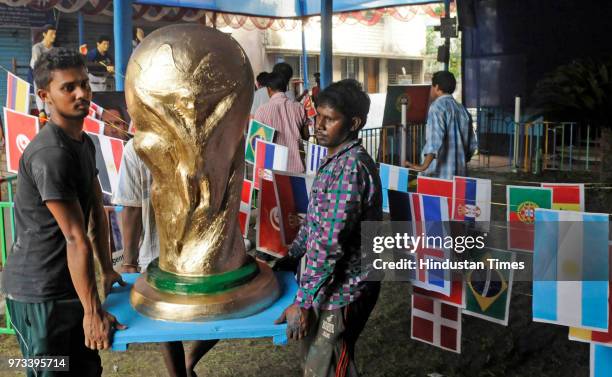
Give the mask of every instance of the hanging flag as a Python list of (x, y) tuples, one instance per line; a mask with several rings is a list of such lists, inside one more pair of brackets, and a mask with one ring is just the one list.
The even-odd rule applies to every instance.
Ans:
[(283, 243), (280, 228), (280, 210), (276, 198), (273, 181), (263, 178), (261, 180), (261, 188), (258, 197), (258, 213), (256, 229), (256, 246), (258, 250), (279, 258), (287, 255), (287, 248)]
[(519, 186), (513, 186), (509, 185), (507, 188), (507, 229), (508, 249), (522, 251), (534, 251), (534, 232), (535, 210), (537, 208), (551, 209), (552, 205), (552, 189), (546, 188)]
[(121, 229), (121, 218), (118, 213), (122, 210), (122, 206), (103, 206), (107, 215), (107, 219), (109, 224), (109, 230), (110, 250), (111, 252), (113, 269), (118, 272), (123, 263), (123, 249)]
[(89, 116), (95, 119), (102, 119), (102, 115), (104, 111), (104, 108), (91, 101), (90, 104), (89, 112), (88, 116)]
[(96, 150), (96, 167), (98, 170), (98, 177), (103, 192), (107, 194), (112, 195), (118, 183), (119, 171), (123, 154), (124, 140), (113, 138), (98, 134), (91, 133), (87, 132), (88, 136), (92, 139)]
[(476, 224), (475, 228), (481, 231), (488, 231), (489, 229), (491, 206), (491, 180), (485, 179), (463, 177), (455, 176), (453, 180), (453, 195), (452, 218), (454, 220), (469, 222)]
[(307, 161), (307, 165), (306, 174), (311, 175), (316, 175), (317, 172), (325, 156), (327, 156), (328, 150), (327, 148), (313, 143), (309, 143), (308, 148), (306, 159)]
[(564, 210), (584, 212), (585, 199), (584, 196), (584, 184), (580, 183), (541, 183), (541, 187), (546, 188), (552, 188), (552, 209), (559, 210)]
[(316, 110), (314, 106), (311, 98), (310, 95), (306, 95), (304, 101), (304, 105), (306, 112), (307, 117), (310, 118), (314, 118), (317, 114)]
[(303, 174), (286, 173), (273, 171), (276, 199), (280, 209), (281, 217), (281, 231), (282, 239), (285, 245), (289, 245), (293, 242), (306, 215), (308, 207), (309, 193), (313, 181)]
[(609, 236), (608, 214), (584, 213), (580, 212), (549, 210), (538, 208), (535, 212), (535, 247), (533, 261), (533, 292), (532, 309), (534, 321), (598, 330), (608, 330), (609, 260), (608, 242)]
[(495, 250), (472, 250), (469, 255), (471, 260), (483, 262), (487, 268), (484, 270), (472, 270), (466, 273), (466, 306), (462, 313), (506, 326), (508, 325), (509, 309), (514, 271), (513, 269), (492, 269), (489, 264), (488, 259), (496, 259), (501, 262), (514, 262), (516, 258), (515, 253)]
[(256, 153), (253, 174), (254, 185), (255, 189), (260, 189), (260, 178), (272, 179), (272, 175), (271, 170), (287, 171), (288, 149), (287, 147), (258, 139), (256, 142)]
[(407, 255), (408, 259), (412, 259), (415, 264), (414, 275), (409, 278), (413, 285), (449, 296), (451, 292), (451, 284), (450, 271), (436, 265), (450, 259), (450, 251), (444, 248), (444, 238), (450, 235), (448, 224), (448, 211), (446, 199), (442, 197), (410, 193), (411, 215), (414, 236), (421, 237), (422, 242), (417, 244), (415, 252)]
[(6, 106), (9, 109), (24, 114), (29, 114), (30, 110), (30, 94), (31, 86), (28, 82), (9, 72), (7, 72), (7, 83)]
[[(255, 161), (256, 140), (259, 139), (270, 142), (273, 142), (274, 137), (275, 133), (275, 129), (271, 127), (252, 119), (249, 126), (245, 148), (245, 161), (254, 165)], [(257, 180), (255, 180), (255, 184), (257, 184)]]
[(443, 349), (457, 353), (461, 353), (461, 312), (460, 308), (444, 303), (439, 300), (416, 294), (413, 294), (412, 299), (411, 324), (411, 338), (420, 341), (430, 344)]
[(447, 304), (463, 308), (465, 308), (466, 304), (465, 299), (465, 287), (463, 277), (461, 273), (454, 272), (456, 273), (452, 273), (451, 282), (450, 295), (445, 295), (441, 293), (431, 291), (415, 286), (413, 288), (413, 293), (414, 293), (436, 299)]
[(596, 344), (590, 344), (590, 377), (608, 377), (612, 376), (612, 347), (609, 347)]
[(379, 172), (381, 180), (383, 201), (383, 212), (389, 213), (388, 189), (405, 192), (408, 192), (409, 170), (410, 169), (402, 167), (380, 163), (379, 166)]
[(12, 173), (18, 173), (19, 161), (27, 145), (32, 141), (39, 131), (39, 121), (38, 117), (33, 116), (18, 112), (5, 107), (4, 110), (4, 122), (5, 126), (6, 154), (7, 170)]
[(241, 232), (244, 238), (248, 238), (249, 223), (251, 210), (252, 190), (252, 182), (245, 179), (242, 186), (240, 208), (238, 215), (239, 224)]
[[(612, 346), (612, 314), (612, 300), (609, 300), (608, 305), (608, 331), (597, 331), (572, 327), (569, 328), (569, 340), (594, 343)], [(612, 241), (608, 245), (610, 261), (610, 271), (612, 271)], [(612, 279), (609, 279), (609, 292), (612, 292)]]
[(440, 178), (435, 178), (419, 175), (417, 178), (417, 193), (420, 193), (430, 195), (441, 196), (447, 198), (448, 205), (447, 206), (449, 213), (448, 212), (449, 219), (452, 215), (453, 185), (453, 180), (442, 179)]
[(410, 199), (410, 193), (391, 189), (387, 189), (387, 194), (389, 202), (389, 208), (390, 218), (392, 222), (408, 222), (412, 220), (411, 212)]
[(90, 133), (99, 134), (104, 134), (104, 122), (94, 118), (90, 115), (90, 116), (85, 117), (83, 124), (83, 130)]

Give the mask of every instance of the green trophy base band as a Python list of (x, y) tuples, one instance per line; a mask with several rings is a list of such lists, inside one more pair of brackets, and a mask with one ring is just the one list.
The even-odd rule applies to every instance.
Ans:
[(159, 291), (182, 295), (197, 295), (214, 294), (229, 290), (244, 284), (253, 279), (259, 273), (259, 268), (256, 262), (252, 261), (237, 269), (225, 273), (198, 277), (178, 275), (164, 271), (159, 268), (159, 259), (157, 258), (148, 265), (147, 269), (146, 280), (151, 286)]

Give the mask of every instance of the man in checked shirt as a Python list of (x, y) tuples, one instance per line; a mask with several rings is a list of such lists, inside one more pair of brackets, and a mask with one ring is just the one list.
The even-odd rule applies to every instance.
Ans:
[(358, 376), (353, 359), (355, 344), (377, 300), (380, 289), (380, 281), (372, 281), (372, 270), (362, 266), (361, 235), (361, 221), (382, 221), (381, 182), (376, 164), (359, 142), (358, 131), (365, 125), (370, 104), (369, 98), (356, 80), (348, 79), (332, 84), (319, 94), (315, 132), (319, 144), (328, 147), (328, 157), (323, 161), (313, 184), (306, 219), (290, 249), (288, 259), (298, 260), (305, 254), (305, 269), (300, 280), (298, 290), (293, 304), (287, 307), (276, 323), (287, 322), (287, 334), (290, 339), (300, 340), (304, 365), (304, 376)]

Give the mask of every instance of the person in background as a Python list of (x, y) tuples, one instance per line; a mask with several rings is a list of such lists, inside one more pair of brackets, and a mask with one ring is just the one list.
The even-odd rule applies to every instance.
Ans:
[(142, 41), (145, 37), (145, 33), (143, 29), (139, 27), (134, 27), (133, 30), (133, 35), (132, 44), (134, 50)]
[[(30, 67), (33, 72), (36, 63), (42, 54), (47, 52), (51, 50), (55, 41), (56, 37), (56, 27), (52, 25), (46, 25), (43, 29), (42, 34), (43, 38), (41, 42), (37, 43), (32, 46), (32, 50), (30, 63)], [(46, 111), (43, 101), (36, 95), (36, 105), (39, 112), (39, 116), (46, 118), (48, 117), (48, 111)], [(34, 93), (37, 94), (37, 89), (36, 82), (34, 82)]]
[[(7, 307), (24, 358), (52, 356), (69, 356), (70, 376), (102, 376), (102, 366), (98, 351), (110, 347), (114, 330), (126, 328), (103, 309), (99, 298), (94, 268), (94, 253), (101, 266), (101, 281), (106, 295), (115, 282), (125, 285), (119, 274), (113, 270), (109, 246), (108, 226), (102, 202), (102, 193), (97, 176), (94, 141), (83, 131), (83, 122), (88, 113), (92, 96), (84, 60), (77, 51), (57, 47), (42, 55), (35, 64), (34, 75), (40, 97), (50, 109), (50, 120), (26, 148), (20, 160), (15, 204), (15, 223), (16, 237), (2, 274), (2, 290), (7, 296)], [(58, 374), (27, 369), (27, 376), (49, 376)], [(94, 237), (90, 240), (85, 233), (91, 220), (94, 224)]]
[(314, 76), (316, 84), (316, 85), (312, 87), (311, 92), (312, 90), (312, 98), (315, 105), (316, 107), (318, 95), (320, 91), (320, 74), (319, 72), (315, 72), (313, 76)]
[(428, 176), (446, 179), (452, 179), (454, 175), (467, 176), (467, 164), (475, 153), (477, 149), (477, 139), (472, 125), (471, 118), (465, 107), (457, 102), (452, 95), (456, 87), (456, 81), (454, 75), (447, 71), (439, 71), (433, 74), (430, 95), (431, 104), (429, 108), (426, 126), (426, 143), (422, 150), (423, 164), (417, 164), (405, 161), (404, 166)]
[(315, 127), (318, 143), (328, 148), (328, 154), (318, 171), (312, 186), (306, 218), (288, 252), (288, 256), (279, 261), (279, 265), (295, 265), (305, 255), (305, 266), (298, 285), (298, 290), (293, 303), (286, 308), (276, 323), (287, 322), (287, 337), (299, 341), (304, 365), (303, 377), (349, 376), (354, 377), (358, 375), (354, 361), (355, 345), (376, 303), (380, 289), (380, 276), (376, 275), (370, 264), (362, 263), (371, 251), (361, 247), (361, 225), (363, 221), (382, 221), (382, 187), (376, 163), (361, 144), (358, 134), (359, 130), (365, 126), (370, 105), (370, 99), (356, 80), (346, 79), (331, 85), (320, 93)]
[[(296, 100), (295, 95), (292, 90), (288, 90), (288, 86), (290, 81), (293, 76), (293, 70), (289, 64), (284, 62), (281, 62), (274, 65), (272, 73), (276, 73), (281, 75), (285, 80), (285, 94), (288, 99), (294, 101)], [(267, 91), (265, 85), (256, 90), (254, 96), (250, 114), (253, 116), (260, 106), (268, 102), (270, 98)]]
[(128, 140), (128, 124), (122, 120), (120, 112), (116, 109), (104, 109), (102, 116), (102, 120), (105, 124), (104, 129), (104, 135), (111, 137), (120, 139), (126, 141)]
[(265, 88), (266, 81), (269, 74), (268, 72), (262, 72), (258, 74), (256, 78), (256, 89), (254, 90), (257, 90), (261, 88)]
[[(154, 211), (150, 196), (151, 192), (152, 176), (148, 168), (135, 152), (132, 138), (125, 146), (119, 173), (119, 181), (112, 200), (114, 205), (122, 205), (124, 209), (120, 212), (122, 228), (124, 255), (123, 263), (119, 270), (123, 273), (129, 273), (144, 272), (150, 262), (159, 256), (159, 241), (156, 227)], [(161, 348), (168, 374), (172, 377), (191, 377), (196, 376), (194, 370), (199, 361), (219, 340), (195, 341), (190, 352), (186, 354), (183, 343), (179, 341), (161, 343)]]
[(87, 65), (89, 72), (90, 84), (93, 92), (102, 91), (112, 91), (113, 87), (114, 61), (113, 57), (109, 51), (110, 45), (110, 37), (102, 34), (98, 39), (95, 49), (93, 49), (87, 53)]
[(285, 94), (287, 87), (286, 77), (278, 73), (274, 72), (268, 75), (266, 82), (266, 88), (270, 101), (260, 106), (254, 115), (254, 119), (275, 129), (277, 132), (275, 136), (275, 143), (288, 147), (288, 154), (287, 171), (297, 173), (303, 173), (305, 169), (304, 164), (300, 156), (300, 151), (302, 144), (302, 140), (308, 140), (308, 130), (309, 120), (306, 114), (306, 110), (302, 104), (289, 99)]

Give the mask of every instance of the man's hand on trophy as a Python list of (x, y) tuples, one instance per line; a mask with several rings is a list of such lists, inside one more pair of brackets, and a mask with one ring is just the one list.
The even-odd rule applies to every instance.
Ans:
[(299, 340), (303, 338), (308, 334), (309, 326), (309, 320), (310, 310), (301, 307), (297, 304), (294, 303), (285, 309), (279, 318), (273, 323), (278, 324), (287, 323), (286, 335), (287, 334), (288, 339)]

